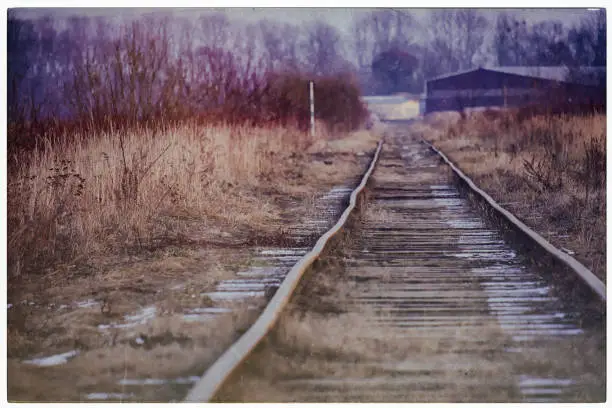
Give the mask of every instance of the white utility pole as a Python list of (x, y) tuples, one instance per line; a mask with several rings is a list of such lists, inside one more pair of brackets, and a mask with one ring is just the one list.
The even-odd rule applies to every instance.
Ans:
[(314, 82), (310, 80), (309, 86), (310, 84), (310, 103), (311, 123), (311, 136), (315, 137), (315, 126), (314, 105)]

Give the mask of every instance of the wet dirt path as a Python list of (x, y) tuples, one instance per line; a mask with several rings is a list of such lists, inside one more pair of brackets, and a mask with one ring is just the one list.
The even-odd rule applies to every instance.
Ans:
[(491, 229), (454, 186), (448, 170), (428, 148), (396, 127), (385, 148), (373, 177), (367, 208), (341, 248), (327, 257), (303, 291), (297, 294), (273, 331), (221, 389), (216, 398), (221, 401), (275, 402), (282, 401), (311, 402), (605, 402), (605, 329), (602, 324), (584, 324), (579, 307), (564, 300), (553, 284), (543, 279), (524, 257), (512, 249), (497, 230)]

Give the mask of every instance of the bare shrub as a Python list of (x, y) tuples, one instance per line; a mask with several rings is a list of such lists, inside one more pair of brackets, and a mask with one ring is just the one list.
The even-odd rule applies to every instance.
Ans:
[(272, 120), (282, 124), (295, 123), (302, 130), (308, 130), (310, 118), (309, 95), (309, 81), (314, 79), (315, 97), (315, 117), (324, 122), (329, 131), (350, 131), (359, 128), (367, 118), (367, 110), (361, 101), (359, 88), (356, 83), (345, 75), (318, 77), (295, 73), (273, 74), (270, 79), (270, 89), (266, 99), (269, 114)]
[(43, 273), (45, 267), (86, 254), (125, 251), (144, 248), (168, 232), (160, 231), (160, 219), (185, 214), (224, 219), (228, 223), (258, 225), (273, 216), (262, 203), (254, 206), (238, 187), (249, 189), (279, 178), (283, 170), (281, 155), (295, 153), (307, 148), (306, 136), (295, 130), (279, 128), (254, 129), (240, 126), (216, 126), (200, 127), (194, 123), (171, 128), (164, 137), (147, 131), (119, 133), (102, 133), (95, 137), (80, 135), (64, 138), (62, 144), (48, 144), (44, 150), (34, 151), (29, 161), (16, 164), (10, 174), (8, 188), (8, 262), (11, 277), (23, 273)]
[(474, 113), (466, 122), (431, 123), (428, 129), (419, 129), (423, 136), (432, 140), (499, 201), (509, 204), (510, 209), (533, 228), (558, 246), (569, 248), (577, 254), (578, 259), (590, 268), (599, 276), (605, 279), (606, 137), (606, 122), (604, 114), (589, 114), (585, 111), (574, 114), (542, 114), (543, 110), (532, 107), (507, 110), (495, 113), (487, 112)]

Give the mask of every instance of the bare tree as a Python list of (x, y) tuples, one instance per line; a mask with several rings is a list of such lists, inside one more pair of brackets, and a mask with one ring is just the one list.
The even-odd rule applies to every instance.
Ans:
[(35, 56), (36, 42), (36, 33), (34, 29), (34, 25), (30, 22), (20, 20), (12, 16), (9, 9), (7, 25), (7, 97), (8, 107), (7, 118), (10, 123), (25, 120), (29, 115), (27, 109), (28, 81)]
[(606, 62), (606, 17), (605, 10), (592, 11), (589, 17), (583, 19), (580, 24), (572, 28), (568, 34), (568, 42), (574, 59), (578, 65), (586, 66), (588, 65), (601, 66), (605, 66)]
[(528, 53), (527, 49), (529, 40), (528, 28), (525, 20), (519, 20), (514, 15), (507, 13), (502, 13), (497, 18), (493, 43), (493, 48), (497, 58), (497, 64), (501, 66), (518, 66), (527, 64)]
[(259, 22), (258, 27), (261, 33), (261, 38), (266, 55), (270, 64), (270, 68), (274, 70), (279, 69), (297, 69), (299, 62), (298, 56), (299, 50), (299, 43), (300, 27), (289, 24), (281, 24), (267, 20), (263, 20)]
[(564, 29), (563, 24), (559, 21), (544, 21), (534, 25), (531, 30), (528, 52), (528, 62), (530, 65), (545, 66), (551, 66), (568, 65), (572, 63), (573, 57), (567, 39), (567, 33)]
[(214, 47), (227, 47), (230, 36), (230, 22), (227, 16), (222, 13), (212, 13), (201, 16), (198, 20), (200, 40), (203, 45)]
[(342, 71), (347, 68), (348, 64), (342, 57), (342, 45), (340, 36), (336, 28), (324, 22), (315, 22), (308, 26), (303, 40), (301, 46), (304, 56), (304, 65), (307, 70), (316, 75), (327, 75)]
[(477, 10), (469, 9), (460, 9), (456, 10), (437, 10), (432, 13), (429, 24), (431, 40), (430, 45), (431, 49), (438, 59), (440, 66), (444, 72), (451, 72), (468, 69), (474, 66), (473, 59), (483, 45), (488, 22)]
[(370, 67), (374, 58), (381, 53), (392, 49), (400, 49), (405, 50), (412, 42), (410, 38), (410, 31), (417, 28), (416, 22), (411, 14), (408, 11), (387, 9), (369, 12), (354, 22), (351, 29), (353, 41), (352, 47), (355, 54), (357, 65), (362, 69)]

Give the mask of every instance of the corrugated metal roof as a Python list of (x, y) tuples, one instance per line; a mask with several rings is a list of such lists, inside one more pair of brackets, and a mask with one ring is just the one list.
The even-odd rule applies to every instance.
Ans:
[[(565, 66), (486, 66), (478, 68), (442, 75), (428, 80), (427, 82), (464, 74), (476, 71), (480, 69), (497, 72), (545, 79), (564, 82), (575, 82), (568, 80), (569, 68)], [(606, 68), (604, 67), (580, 67), (579, 69), (583, 72), (594, 74), (600, 72), (605, 72)]]

